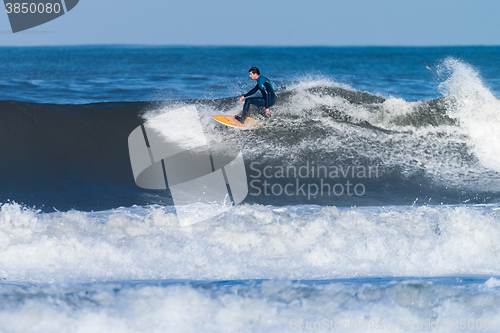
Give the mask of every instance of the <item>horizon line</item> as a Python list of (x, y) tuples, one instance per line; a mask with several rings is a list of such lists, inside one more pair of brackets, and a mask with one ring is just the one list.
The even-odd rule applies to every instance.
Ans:
[(1, 45), (0, 48), (11, 47), (81, 47), (92, 46), (129, 47), (205, 47), (250, 48), (260, 47), (261, 48), (341, 48), (419, 48), (448, 48), (471, 47), (499, 47), (500, 44), (460, 44), (438, 45), (395, 45), (373, 44), (367, 44), (359, 45), (355, 44), (351, 45), (329, 45), (325, 44), (303, 45), (283, 45), (261, 44), (240, 44), (236, 45), (232, 44), (160, 44), (110, 43), (83, 43), (81, 44), (57, 44), (35, 45)]

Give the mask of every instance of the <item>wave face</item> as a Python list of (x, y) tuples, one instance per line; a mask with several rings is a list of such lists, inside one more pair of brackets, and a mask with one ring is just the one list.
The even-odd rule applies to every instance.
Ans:
[(134, 183), (128, 158), (127, 138), (133, 128), (142, 123), (138, 115), (144, 107), (144, 103), (125, 103), (78, 105), (39, 104), (5, 101), (0, 102), (1, 134), (0, 150), (4, 159), (0, 175), (2, 182), (1, 201), (13, 200), (31, 206), (37, 206), (49, 211), (73, 209), (96, 210), (118, 207), (122, 205), (145, 204), (145, 200), (135, 199), (139, 194)]
[[(0, 173), (3, 183), (2, 201), (12, 200), (49, 211), (56, 209), (102, 210), (116, 207), (156, 203), (171, 204), (171, 198), (164, 192), (142, 190), (134, 184), (128, 152), (127, 139), (132, 130), (145, 121), (165, 112), (184, 107), (195, 108), (200, 116), (208, 142), (235, 142), (242, 148), (250, 191), (245, 203), (282, 205), (297, 204), (313, 204), (342, 206), (369, 205), (490, 203), (499, 202), (500, 162), (496, 153), (500, 147), (500, 134), (496, 130), (500, 124), (500, 103), (485, 86), (476, 71), (466, 64), (450, 58), (444, 61), (440, 69), (445, 77), (440, 86), (443, 97), (427, 101), (409, 102), (396, 98), (383, 98), (327, 81), (308, 81), (279, 90), (272, 118), (266, 121), (264, 127), (251, 131), (236, 131), (218, 124), (211, 119), (212, 114), (237, 114), (242, 105), (234, 99), (191, 100), (156, 103), (137, 102), (72, 105), (39, 104), (8, 101), (0, 102), (1, 139), (0, 150), (6, 161)], [(182, 137), (182, 126), (178, 128), (171, 124), (157, 124), (174, 135)]]

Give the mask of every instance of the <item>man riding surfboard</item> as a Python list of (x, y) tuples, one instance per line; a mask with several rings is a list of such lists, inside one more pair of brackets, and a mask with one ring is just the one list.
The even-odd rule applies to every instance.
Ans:
[[(274, 91), (270, 82), (266, 77), (260, 75), (260, 71), (256, 67), (252, 67), (249, 71), (249, 75), (251, 79), (257, 81), (257, 85), (251, 90), (247, 93), (240, 97), (240, 101), (246, 100), (245, 101), (241, 117), (237, 116), (233, 117), (241, 123), (245, 122), (251, 104), (255, 105), (258, 107), (265, 107), (265, 113), (262, 113), (259, 109), (259, 113), (268, 118), (271, 115), (269, 109), (275, 102), (276, 97)], [(257, 92), (259, 89), (263, 97), (253, 97), (245, 98)]]

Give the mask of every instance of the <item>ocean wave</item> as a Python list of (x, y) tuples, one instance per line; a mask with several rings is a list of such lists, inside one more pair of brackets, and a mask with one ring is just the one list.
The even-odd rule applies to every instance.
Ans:
[[(159, 102), (109, 103), (78, 105), (58, 105), (1, 101), (0, 123), (2, 124), (0, 150), (5, 161), (0, 174), (3, 183), (2, 201), (13, 200), (48, 211), (55, 209), (103, 210), (122, 206), (143, 205), (155, 203), (173, 204), (167, 193), (140, 189), (134, 184), (127, 144), (128, 135), (146, 120), (156, 119), (166, 112), (186, 108), (198, 112), (208, 142), (234, 142), (242, 148), (249, 184), (265, 168), (302, 168), (311, 166), (342, 170), (344, 177), (311, 177), (305, 186), (321, 186), (321, 181), (328, 181), (330, 186), (363, 183), (363, 196), (329, 196), (302, 194), (292, 196), (276, 195), (279, 188), (298, 180), (272, 176), (269, 185), (278, 184), (275, 193), (247, 197), (247, 203), (269, 203), (274, 205), (311, 204), (349, 206), (423, 203), (434, 204), (485, 203), (498, 202), (500, 183), (500, 164), (494, 152), (498, 149), (499, 102), (482, 83), (478, 74), (469, 65), (450, 59), (443, 63), (445, 79), (442, 84), (443, 97), (428, 101), (408, 102), (397, 98), (376, 96), (325, 80), (304, 82), (278, 90), (277, 104), (272, 108), (273, 116), (263, 127), (252, 131), (238, 131), (222, 126), (211, 119), (212, 114), (237, 114), (243, 105), (235, 98)], [(183, 138), (185, 127), (156, 121), (155, 127), (171, 136)], [(377, 170), (377, 177), (358, 179), (349, 170)], [(252, 184), (264, 192), (266, 178)]]

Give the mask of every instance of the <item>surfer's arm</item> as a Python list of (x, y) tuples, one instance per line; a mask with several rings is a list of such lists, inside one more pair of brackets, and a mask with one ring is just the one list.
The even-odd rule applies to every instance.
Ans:
[(252, 95), (257, 92), (258, 89), (259, 91), (259, 86), (257, 85), (247, 93), (244, 95), (242, 96), (245, 97)]

